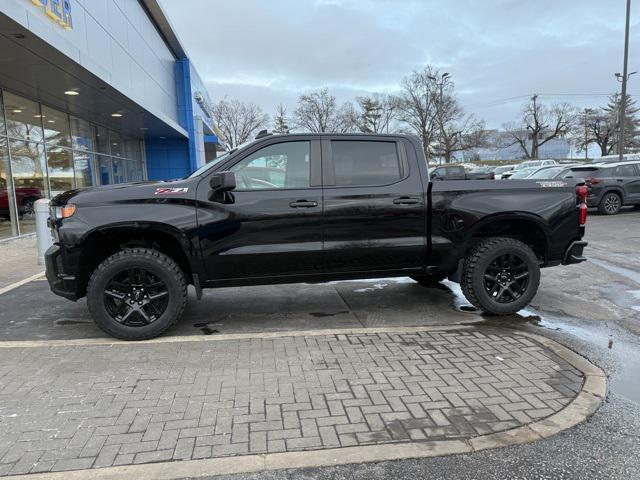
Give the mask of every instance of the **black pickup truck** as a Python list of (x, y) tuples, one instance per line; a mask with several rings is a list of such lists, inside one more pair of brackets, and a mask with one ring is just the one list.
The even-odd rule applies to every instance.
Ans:
[(187, 299), (187, 285), (192, 284), (199, 299), (203, 288), (401, 276), (409, 276), (425, 286), (448, 277), (458, 281), (470, 303), (492, 314), (509, 314), (525, 308), (537, 291), (542, 267), (583, 262), (586, 186), (579, 180), (502, 182), (470, 181), (431, 182), (422, 148), (417, 138), (401, 135), (358, 135), (294, 134), (281, 136), (267, 136), (232, 151), (181, 180), (98, 187), (66, 192), (52, 199), (50, 223), (56, 243), (46, 252), (46, 273), (53, 292), (74, 301), (87, 295), (88, 309), (102, 330), (121, 339), (147, 339), (160, 335), (181, 318)]

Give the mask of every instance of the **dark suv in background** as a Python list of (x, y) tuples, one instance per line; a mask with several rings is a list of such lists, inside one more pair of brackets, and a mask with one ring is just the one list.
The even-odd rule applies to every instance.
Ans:
[(640, 160), (614, 163), (605, 163), (571, 168), (571, 171), (563, 178), (580, 177), (584, 178), (588, 188), (587, 205), (591, 207), (597, 207), (602, 214), (612, 215), (617, 214), (623, 205), (635, 205), (638, 209), (640, 205)]

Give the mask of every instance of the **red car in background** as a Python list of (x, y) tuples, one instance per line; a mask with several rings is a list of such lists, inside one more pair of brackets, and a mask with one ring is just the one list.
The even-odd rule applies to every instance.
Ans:
[[(16, 201), (18, 209), (18, 213), (21, 215), (28, 215), (34, 213), (34, 204), (36, 200), (44, 197), (42, 190), (40, 188), (31, 186), (17, 186), (15, 189)], [(9, 192), (6, 179), (0, 177), (0, 217), (9, 217), (10, 213), (9, 204)]]

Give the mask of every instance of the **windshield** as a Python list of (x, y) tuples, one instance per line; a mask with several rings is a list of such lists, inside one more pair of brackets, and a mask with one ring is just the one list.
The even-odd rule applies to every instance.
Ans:
[(235, 149), (233, 149), (216, 158), (200, 167), (187, 177), (185, 178), (193, 178), (200, 175), (204, 173), (217, 164), (228, 157), (231, 153), (235, 151)]
[(220, 156), (202, 166), (185, 178), (193, 178), (203, 174), (216, 165), (227, 159), (229, 155), (233, 154), (235, 152), (244, 148), (256, 140), (252, 139), (243, 143), (232, 149), (224, 153)]

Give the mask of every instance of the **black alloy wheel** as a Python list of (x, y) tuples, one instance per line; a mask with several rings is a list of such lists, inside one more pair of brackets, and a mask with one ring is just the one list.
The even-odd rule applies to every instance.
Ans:
[(464, 259), (460, 280), (461, 288), (465, 296), (473, 306), (490, 314), (499, 315), (507, 315), (515, 313), (527, 306), (537, 292), (540, 279), (540, 260), (530, 246), (515, 238), (503, 237), (494, 237), (480, 240), (468, 253)]
[(109, 315), (117, 322), (132, 327), (148, 325), (157, 320), (165, 311), (168, 305), (169, 295), (167, 285), (156, 275), (152, 272), (140, 267), (132, 267), (116, 274), (108, 283), (103, 296), (104, 306)]
[(484, 274), (484, 288), (488, 295), (495, 301), (499, 303), (506, 304), (511, 303), (517, 300), (526, 292), (529, 282), (529, 271), (526, 261), (519, 256), (513, 253), (506, 253), (495, 258), (487, 267)]
[(602, 199), (599, 209), (601, 213), (608, 215), (613, 215), (617, 214), (620, 210), (622, 206), (622, 201), (620, 196), (616, 193), (611, 192), (606, 194)]
[(187, 284), (185, 274), (176, 261), (164, 253), (148, 248), (132, 247), (119, 251), (102, 261), (91, 274), (87, 287), (87, 304), (90, 312), (97, 325), (108, 334), (123, 340), (144, 340), (159, 336), (177, 322), (183, 314), (187, 301)]

